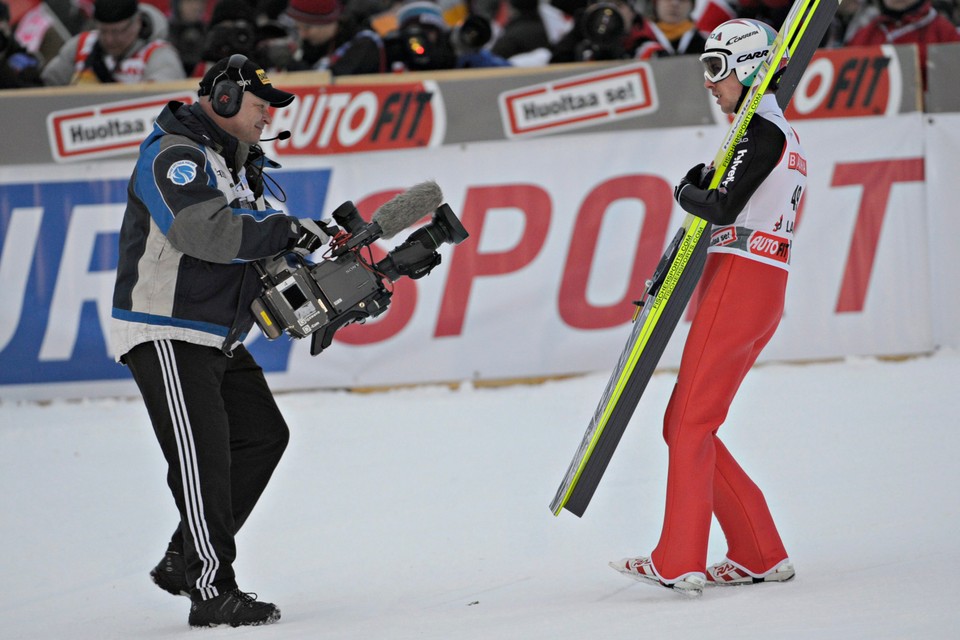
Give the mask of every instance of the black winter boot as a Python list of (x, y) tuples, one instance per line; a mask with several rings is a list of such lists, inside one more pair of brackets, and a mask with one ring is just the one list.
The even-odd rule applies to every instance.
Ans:
[(221, 625), (228, 625), (232, 627), (270, 624), (280, 619), (280, 610), (274, 604), (256, 601), (256, 594), (244, 593), (237, 588), (209, 600), (201, 601), (193, 601), (188, 620), (191, 627), (209, 627)]

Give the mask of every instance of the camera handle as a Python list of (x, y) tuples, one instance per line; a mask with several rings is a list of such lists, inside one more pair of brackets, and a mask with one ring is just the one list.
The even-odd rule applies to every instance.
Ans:
[(337, 330), (352, 322), (364, 320), (369, 314), (359, 310), (350, 310), (337, 317), (312, 335), (310, 352), (311, 356), (316, 356), (332, 344), (333, 337)]
[(266, 262), (268, 261), (276, 261), (280, 259), (275, 257), (273, 258), (266, 258), (254, 261), (252, 264), (258, 275), (262, 286), (265, 290), (269, 289), (277, 284), (277, 279), (271, 274)]
[[(268, 288), (279, 283), (279, 279), (276, 274), (282, 271), (286, 272), (288, 267), (285, 260), (287, 256), (292, 256), (299, 263), (298, 266), (310, 267), (310, 263), (299, 253), (291, 251), (289, 252), (285, 251), (275, 255), (270, 258), (264, 258), (253, 262), (253, 266), (257, 272), (264, 287)], [(272, 271), (269, 265), (278, 265), (278, 269)]]

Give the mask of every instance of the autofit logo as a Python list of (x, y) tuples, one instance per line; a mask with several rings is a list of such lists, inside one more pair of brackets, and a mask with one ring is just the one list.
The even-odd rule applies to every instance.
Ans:
[(446, 123), (445, 112), (436, 84), (430, 80), (419, 83), (388, 84), (380, 85), (284, 89), (296, 93), (297, 97), (287, 108), (274, 110), (270, 136), (285, 130), (292, 134), (288, 139), (273, 143), (273, 155), (279, 156), (335, 154), (439, 146), (445, 137)]
[[(898, 52), (888, 45), (831, 50), (819, 50), (803, 74), (786, 113), (788, 119), (853, 117), (895, 115), (900, 112), (902, 96), (908, 92), (903, 89), (910, 82), (919, 88), (919, 78), (914, 61), (908, 58), (901, 62)], [(902, 48), (902, 56), (916, 56), (915, 50)]]
[(770, 259), (789, 264), (790, 244), (788, 240), (758, 231), (752, 234), (749, 241), (749, 249), (750, 253)]
[(656, 111), (658, 104), (652, 72), (646, 63), (638, 63), (611, 71), (593, 73), (507, 92), (500, 95), (499, 103), (505, 134), (510, 138), (533, 136), (559, 132), (637, 116)]
[(178, 93), (141, 99), (95, 105), (76, 109), (51, 112), (47, 118), (47, 126), (52, 156), (58, 162), (74, 161), (123, 155), (136, 152), (140, 144), (152, 128), (154, 120), (170, 99), (187, 103), (194, 102), (195, 95), (191, 93)]

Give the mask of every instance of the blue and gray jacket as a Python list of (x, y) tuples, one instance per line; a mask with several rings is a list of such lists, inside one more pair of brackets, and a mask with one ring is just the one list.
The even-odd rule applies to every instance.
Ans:
[(254, 323), (250, 305), (263, 289), (253, 262), (285, 251), (300, 231), (298, 220), (268, 206), (263, 197), (263, 166), (275, 167), (256, 146), (251, 147), (224, 132), (198, 106), (171, 101), (158, 116), (153, 130), (140, 146), (140, 155), (128, 185), (128, 200), (120, 232), (119, 258), (112, 310), (111, 345), (117, 360), (138, 344), (164, 338), (219, 348), (228, 354), (243, 339)]

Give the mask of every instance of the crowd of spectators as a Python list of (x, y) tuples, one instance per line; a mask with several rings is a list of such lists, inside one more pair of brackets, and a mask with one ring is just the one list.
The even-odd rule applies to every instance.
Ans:
[[(231, 53), (243, 53), (269, 71), (327, 70), (336, 75), (500, 66), (530, 67), (563, 62), (648, 58), (701, 53), (711, 28), (732, 17), (757, 18), (779, 28), (793, 0), (59, 0), (0, 0), (0, 89), (98, 82), (148, 82), (200, 77), (213, 63)], [(892, 43), (918, 43), (923, 63), (926, 44), (960, 41), (960, 0), (844, 0), (822, 43), (823, 47)]]

